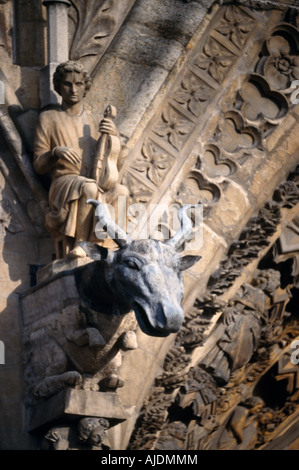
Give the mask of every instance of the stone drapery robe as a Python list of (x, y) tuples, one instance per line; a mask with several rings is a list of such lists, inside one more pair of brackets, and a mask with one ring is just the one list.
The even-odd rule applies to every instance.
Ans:
[[(38, 174), (49, 173), (52, 181), (49, 192), (49, 210), (45, 218), (45, 224), (50, 233), (55, 236), (60, 233), (70, 237), (75, 237), (78, 207), (78, 200), (81, 196), (83, 185), (88, 181), (94, 181), (90, 177), (94, 159), (97, 141), (99, 137), (98, 127), (93, 116), (89, 111), (85, 110), (79, 115), (70, 115), (60, 107), (55, 108), (41, 113), (37, 124), (34, 147), (34, 167)], [(64, 159), (57, 160), (53, 155), (53, 149), (60, 146), (73, 148), (80, 157), (80, 164), (75, 165)]]

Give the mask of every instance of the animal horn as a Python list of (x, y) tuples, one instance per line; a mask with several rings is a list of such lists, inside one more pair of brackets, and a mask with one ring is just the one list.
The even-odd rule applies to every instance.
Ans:
[(102, 203), (96, 200), (92, 199), (88, 199), (86, 204), (92, 204), (96, 209), (96, 216), (98, 220), (101, 224), (104, 230), (107, 232), (108, 236), (112, 238), (120, 248), (125, 246), (132, 241), (130, 238), (125, 231), (124, 231), (112, 220), (105, 207)]
[(177, 231), (175, 235), (166, 242), (167, 245), (172, 246), (176, 251), (182, 245), (187, 238), (187, 237), (192, 231), (193, 226), (190, 218), (187, 214), (187, 210), (191, 207), (192, 207), (192, 204), (188, 204), (181, 207), (178, 213), (178, 217), (181, 223), (181, 228)]

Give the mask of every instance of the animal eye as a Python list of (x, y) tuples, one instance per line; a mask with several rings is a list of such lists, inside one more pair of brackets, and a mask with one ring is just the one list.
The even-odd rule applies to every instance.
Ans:
[(125, 265), (132, 269), (140, 270), (140, 263), (136, 260), (131, 259), (128, 259), (124, 260)]

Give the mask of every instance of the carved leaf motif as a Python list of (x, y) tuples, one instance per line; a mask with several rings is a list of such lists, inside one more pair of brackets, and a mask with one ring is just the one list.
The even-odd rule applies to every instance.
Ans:
[(281, 25), (281, 30), (278, 28), (268, 40), (267, 43), (267, 48), (269, 55), (266, 60), (262, 61), (263, 65), (262, 70), (266, 79), (273, 88), (287, 92), (293, 80), (299, 79), (299, 59), (298, 52), (299, 34), (297, 29), (289, 25)]
[(191, 132), (194, 126), (192, 122), (188, 120), (182, 115), (177, 112), (171, 106), (167, 106), (169, 107), (162, 113), (162, 118), (158, 125), (155, 129), (155, 133), (162, 137), (166, 138), (170, 144), (178, 150), (180, 149), (183, 143), (183, 139), (182, 137)]
[(130, 173), (127, 173), (124, 178), (123, 177), (122, 184), (124, 185), (128, 188), (129, 192), (129, 200), (130, 204), (137, 203), (147, 204), (152, 196), (152, 191), (143, 185), (144, 184), (132, 176)]
[(216, 81), (220, 83), (224, 78), (228, 70), (232, 63), (236, 58), (234, 54), (229, 51), (224, 47), (217, 41), (210, 37), (206, 43), (204, 47), (203, 51), (196, 59), (194, 63), (195, 65), (204, 70)]
[(143, 146), (142, 150), (142, 154), (143, 158), (137, 160), (133, 166), (136, 170), (141, 172), (145, 172), (147, 177), (151, 181), (156, 185), (160, 184), (163, 177), (167, 171), (171, 167), (175, 160), (166, 153), (162, 151), (159, 147), (149, 140), (146, 140)]
[(76, 25), (75, 33), (70, 48), (70, 58), (73, 60), (77, 60), (83, 57), (93, 55), (97, 55), (103, 47), (103, 39), (110, 35), (113, 31), (116, 24), (116, 5), (115, 0), (99, 0), (95, 2), (92, 0), (70, 0), (73, 6), (70, 10), (70, 17)]
[(215, 29), (222, 34), (228, 38), (236, 47), (240, 49), (244, 44), (248, 36), (253, 28), (254, 20), (247, 15), (239, 8), (235, 6), (229, 6), (226, 10), (223, 18), (220, 22)]
[(190, 72), (188, 72), (185, 76), (178, 91), (174, 94), (174, 99), (179, 103), (186, 106), (189, 111), (196, 116), (198, 116), (202, 107), (202, 103), (207, 101), (211, 97), (213, 90), (203, 81)]

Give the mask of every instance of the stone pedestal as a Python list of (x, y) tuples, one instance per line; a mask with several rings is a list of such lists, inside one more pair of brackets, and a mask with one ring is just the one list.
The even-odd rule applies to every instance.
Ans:
[(112, 392), (96, 392), (81, 390), (67, 389), (44, 401), (32, 407), (28, 408), (27, 413), (27, 430), (32, 431), (40, 427), (57, 421), (62, 419), (66, 421), (82, 418), (86, 416), (98, 417), (113, 420), (113, 424), (117, 424), (127, 419), (131, 415), (124, 407), (118, 395)]
[[(104, 426), (101, 432), (129, 418), (130, 414), (123, 405), (116, 390), (125, 384), (118, 374), (125, 351), (137, 348), (131, 341), (135, 334), (136, 322), (134, 311), (124, 315), (113, 315), (92, 310), (85, 299), (81, 297), (78, 289), (80, 282), (78, 277), (92, 260), (88, 257), (81, 260), (58, 260), (40, 270), (36, 285), (20, 296), (23, 331), (25, 374), (26, 429), (30, 431), (43, 432), (53, 426), (68, 433), (81, 422), (86, 423), (85, 418), (93, 421), (86, 426)], [(68, 446), (64, 434), (60, 436), (59, 445)]]

